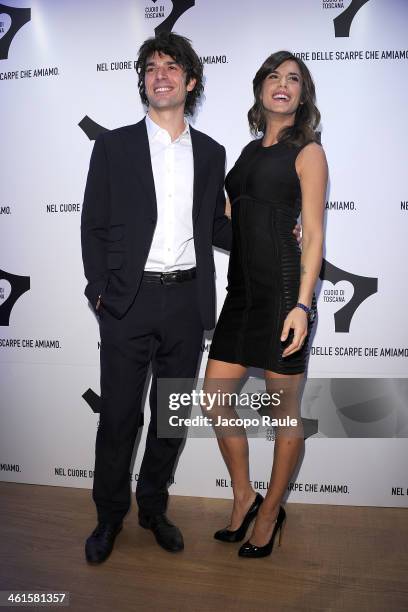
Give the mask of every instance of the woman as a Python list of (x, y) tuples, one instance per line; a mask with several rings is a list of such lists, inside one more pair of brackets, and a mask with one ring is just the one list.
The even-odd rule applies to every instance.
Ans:
[[(312, 78), (305, 64), (288, 51), (280, 51), (268, 57), (257, 72), (253, 82), (255, 102), (248, 115), (251, 131), (255, 136), (264, 135), (246, 145), (226, 179), (226, 188), (230, 201), (233, 232), (233, 245), (229, 262), (227, 296), (214, 335), (207, 366), (204, 388), (207, 392), (235, 390), (250, 366), (264, 369), (267, 392), (285, 391), (279, 414), (297, 418), (297, 427), (277, 427), (270, 485), (265, 499), (252, 488), (249, 477), (248, 444), (245, 432), (218, 436), (218, 443), (232, 480), (234, 501), (230, 525), (214, 534), (216, 539), (228, 542), (242, 541), (251, 522), (256, 517), (251, 537), (239, 550), (239, 556), (260, 557), (271, 553), (276, 534), (281, 532), (286, 516), (281, 502), (304, 445), (303, 432), (299, 411), (301, 388), (305, 370), (309, 334), (316, 307), (313, 291), (320, 271), (322, 257), (324, 205), (327, 181), (327, 166), (324, 151), (316, 140), (315, 131), (321, 116), (315, 105), (315, 90)], [(292, 229), (300, 212), (302, 225), (302, 251), (301, 253)], [(231, 408), (217, 406), (218, 412), (231, 415)]]

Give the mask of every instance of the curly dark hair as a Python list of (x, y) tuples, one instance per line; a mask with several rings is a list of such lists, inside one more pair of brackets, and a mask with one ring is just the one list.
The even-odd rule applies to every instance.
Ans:
[(282, 129), (278, 136), (278, 140), (294, 146), (302, 146), (308, 142), (320, 140), (315, 131), (320, 121), (320, 113), (315, 103), (316, 99), (315, 88), (312, 77), (305, 63), (289, 51), (278, 51), (267, 58), (257, 72), (253, 81), (253, 88), (255, 101), (248, 113), (248, 119), (251, 133), (255, 136), (265, 133), (266, 123), (264, 108), (260, 97), (263, 81), (285, 61), (291, 60), (297, 63), (302, 77), (302, 86), (301, 103), (296, 111), (294, 125)]
[(144, 105), (148, 106), (148, 101), (145, 88), (145, 73), (147, 60), (155, 53), (164, 54), (168, 55), (174, 59), (176, 63), (182, 67), (186, 73), (186, 85), (192, 79), (196, 79), (196, 84), (193, 90), (187, 93), (185, 108), (186, 115), (193, 115), (198, 101), (204, 91), (203, 78), (203, 66), (198, 56), (192, 47), (190, 40), (173, 32), (160, 32), (157, 36), (147, 39), (140, 47), (136, 64), (136, 71), (138, 75), (138, 87), (141, 99)]

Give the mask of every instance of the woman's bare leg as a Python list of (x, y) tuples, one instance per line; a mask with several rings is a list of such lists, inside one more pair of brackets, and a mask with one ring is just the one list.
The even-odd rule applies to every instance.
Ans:
[(252, 545), (263, 546), (270, 540), (279, 508), (291, 477), (295, 469), (304, 446), (304, 434), (300, 414), (300, 403), (304, 374), (286, 376), (269, 371), (265, 371), (265, 379), (267, 391), (271, 394), (275, 392), (280, 388), (284, 390), (282, 405), (272, 413), (277, 418), (287, 416), (297, 419), (298, 427), (277, 427), (276, 432), (273, 463), (270, 482), (267, 494), (259, 510), (250, 541)]
[[(240, 428), (236, 435), (222, 435), (227, 430), (222, 428), (217, 432), (217, 441), (231, 478), (234, 497), (233, 507), (229, 529), (234, 530), (238, 529), (244, 517), (255, 498), (256, 494), (250, 483), (249, 471), (248, 443), (244, 428)], [(208, 393), (220, 391), (226, 393), (233, 393), (239, 390), (240, 382), (248, 369), (240, 365), (210, 359), (208, 360), (203, 390)], [(211, 411), (211, 417), (216, 418), (218, 414), (229, 418), (238, 416), (233, 406), (218, 406)]]

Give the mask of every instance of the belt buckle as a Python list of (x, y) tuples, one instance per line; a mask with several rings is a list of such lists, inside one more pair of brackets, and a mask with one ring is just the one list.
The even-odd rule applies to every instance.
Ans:
[(160, 275), (160, 283), (163, 284), (181, 282), (182, 277), (181, 272), (182, 271), (176, 270), (178, 271), (166, 272), (162, 272)]
[(160, 276), (160, 283), (164, 285), (169, 283), (176, 282), (177, 278), (177, 273), (175, 272), (162, 272)]

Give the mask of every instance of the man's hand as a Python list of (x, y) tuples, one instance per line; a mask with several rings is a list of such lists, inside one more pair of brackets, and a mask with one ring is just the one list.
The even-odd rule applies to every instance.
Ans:
[(302, 227), (300, 224), (296, 224), (293, 230), (293, 234), (294, 234), (300, 247), (302, 246)]

